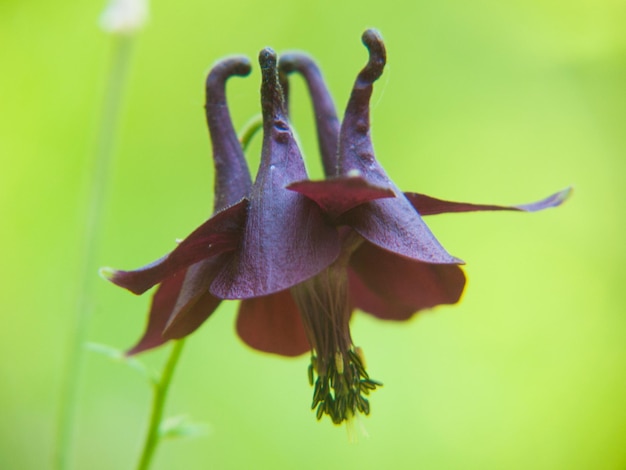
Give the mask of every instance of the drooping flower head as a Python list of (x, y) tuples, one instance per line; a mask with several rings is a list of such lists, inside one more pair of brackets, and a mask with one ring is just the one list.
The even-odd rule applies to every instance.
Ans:
[[(310, 382), (314, 387), (313, 405), (319, 418), (326, 414), (337, 424), (350, 420), (358, 412), (368, 414), (370, 406), (366, 396), (381, 384), (369, 378), (361, 350), (354, 345), (349, 327), (350, 316), (356, 307), (383, 319), (405, 320), (421, 309), (458, 302), (466, 281), (459, 259), (447, 253), (423, 221), (421, 215), (478, 210), (539, 210), (560, 204), (566, 196), (565, 191), (530, 205), (510, 207), (449, 202), (414, 193), (402, 193), (390, 179), (375, 158), (370, 135), (369, 105), (374, 83), (381, 76), (387, 59), (383, 42), (377, 31), (367, 30), (362, 37), (370, 58), (357, 77), (341, 124), (317, 66), (309, 57), (298, 53), (286, 55), (280, 62), (280, 81), (276, 53), (266, 48), (258, 55), (262, 73), (263, 144), (260, 166), (252, 183), (225, 104), (224, 85), (228, 76), (248, 74), (249, 66), (244, 59), (230, 59), (215, 66), (207, 81), (207, 119), (212, 138), (216, 173), (216, 206), (214, 215), (178, 245), (170, 254), (137, 271), (109, 271), (111, 281), (138, 294), (160, 283), (154, 297), (146, 333), (131, 353), (142, 351), (190, 334), (213, 312), (222, 299), (242, 299), (237, 320), (237, 332), (248, 345), (263, 351), (292, 356), (311, 350)], [(307, 81), (315, 109), (319, 143), (326, 176), (324, 181), (309, 181), (288, 119), (283, 86), (288, 86), (288, 73), (300, 72)]]

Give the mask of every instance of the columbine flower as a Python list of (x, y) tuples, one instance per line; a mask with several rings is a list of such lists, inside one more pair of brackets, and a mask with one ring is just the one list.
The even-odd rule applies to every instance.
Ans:
[[(447, 253), (421, 219), (420, 214), (477, 210), (537, 210), (558, 205), (564, 199), (564, 192), (532, 205), (515, 207), (481, 206), (447, 202), (398, 190), (375, 159), (369, 135), (369, 103), (373, 84), (381, 75), (386, 61), (383, 40), (371, 29), (362, 37), (371, 54), (367, 65), (357, 77), (343, 121), (339, 126), (331, 99), (313, 62), (299, 54), (285, 58), (283, 72), (298, 71), (307, 78), (316, 111), (321, 151), (328, 179), (321, 181), (309, 181), (286, 115), (285, 102), (278, 78), (276, 55), (268, 48), (259, 55), (263, 78), (261, 90), (264, 138), (259, 172), (252, 186), (222, 98), (216, 110), (207, 102), (208, 123), (214, 141), (219, 205), (214, 216), (179, 244), (171, 254), (137, 271), (110, 271), (111, 281), (139, 294), (156, 284), (161, 284), (154, 298), (147, 333), (134, 352), (156, 346), (166, 340), (190, 334), (213, 311), (220, 299), (243, 299), (237, 321), (237, 330), (246, 343), (260, 350), (285, 355), (297, 355), (311, 350), (310, 383), (315, 385), (313, 403), (319, 419), (326, 413), (336, 424), (349, 420), (358, 412), (369, 413), (369, 403), (365, 397), (380, 384), (369, 378), (361, 350), (353, 345), (348, 323), (355, 305), (381, 318), (404, 320), (420, 309), (458, 301), (466, 281), (458, 259)], [(219, 172), (223, 171), (237, 180), (232, 193)], [(218, 77), (219, 90), (233, 69), (226, 66)]]

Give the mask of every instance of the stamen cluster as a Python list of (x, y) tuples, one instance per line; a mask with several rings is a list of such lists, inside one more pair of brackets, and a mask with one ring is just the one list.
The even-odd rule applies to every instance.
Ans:
[(335, 425), (351, 419), (358, 412), (369, 415), (370, 409), (369, 401), (365, 396), (383, 384), (371, 379), (365, 369), (365, 365), (359, 348), (350, 348), (346, 355), (336, 351), (334, 360), (329, 361), (323, 366), (324, 373), (320, 374), (318, 366), (319, 361), (317, 356), (312, 355), (308, 370), (309, 384), (314, 387), (313, 401), (310, 409), (316, 409), (316, 416), (319, 421), (325, 414), (329, 416)]

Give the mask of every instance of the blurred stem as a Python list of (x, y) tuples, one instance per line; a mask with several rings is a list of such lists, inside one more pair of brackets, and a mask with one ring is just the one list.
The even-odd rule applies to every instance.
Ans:
[(137, 470), (147, 470), (160, 440), (160, 429), (166, 397), (173, 374), (181, 353), (185, 339), (175, 341), (164, 369), (161, 379), (153, 385), (154, 394), (150, 419), (147, 435), (139, 464)]
[(129, 36), (115, 36), (111, 64), (109, 70), (95, 152), (91, 171), (81, 251), (80, 250), (81, 264), (78, 270), (75, 318), (73, 328), (68, 340), (69, 346), (65, 374), (63, 378), (56, 448), (54, 459), (54, 468), (61, 470), (68, 469), (74, 431), (78, 394), (84, 366), (85, 342), (93, 307), (93, 301), (97, 276), (97, 255), (101, 240), (103, 212), (107, 192), (116, 131), (130, 64), (133, 38)]
[(263, 115), (259, 114), (255, 116), (247, 123), (239, 134), (239, 140), (241, 144), (243, 151), (245, 152), (250, 144), (252, 139), (258, 131), (262, 128), (263, 124), (262, 116)]

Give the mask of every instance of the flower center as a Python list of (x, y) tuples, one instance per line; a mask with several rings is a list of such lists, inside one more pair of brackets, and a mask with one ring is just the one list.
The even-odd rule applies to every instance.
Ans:
[(354, 236), (344, 242), (342, 252), (337, 261), (316, 276), (293, 287), (291, 293), (301, 313), (307, 336), (312, 348), (311, 363), (308, 370), (309, 382), (314, 388), (312, 409), (316, 409), (317, 418), (321, 419), (324, 414), (328, 415), (336, 425), (349, 420), (358, 412), (369, 414), (370, 408), (369, 401), (364, 397), (382, 384), (370, 378), (366, 371), (364, 358), (360, 348), (355, 347), (350, 336), (349, 323), (351, 312), (348, 294), (348, 280), (347, 265), (351, 254), (359, 243)]

